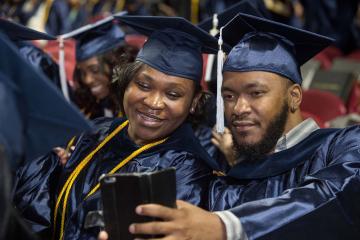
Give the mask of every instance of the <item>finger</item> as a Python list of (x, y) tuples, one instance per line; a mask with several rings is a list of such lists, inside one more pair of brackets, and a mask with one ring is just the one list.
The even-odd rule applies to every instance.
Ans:
[[(171, 236), (163, 236), (165, 237), (157, 238), (148, 238), (145, 240), (173, 240), (177, 239)], [(144, 240), (146, 239), (136, 238), (133, 240)]]
[[(170, 235), (171, 236), (166, 236), (159, 238), (152, 238), (146, 240), (175, 240), (176, 238)], [(136, 239), (134, 240), (138, 240), (140, 239)]]
[(173, 220), (176, 215), (176, 210), (174, 209), (163, 206), (156, 204), (147, 204), (145, 205), (139, 205), (135, 210), (137, 214), (152, 217), (157, 217), (166, 220)]
[(222, 137), (223, 136), (215, 131), (212, 131), (212, 137), (218, 140), (220, 140)]
[(230, 132), (229, 128), (225, 127), (224, 130), (225, 135), (226, 134), (230, 134)]
[(130, 225), (129, 228), (129, 232), (133, 234), (141, 234), (160, 235), (168, 235), (175, 231), (175, 224), (172, 222), (150, 222), (146, 223), (138, 223), (140, 224), (135, 223)]
[(53, 149), (56, 154), (62, 154), (66, 151), (62, 148), (60, 147), (57, 147), (53, 148)]
[(178, 208), (178, 209), (183, 208), (190, 205), (190, 204), (182, 200), (176, 200), (176, 204)]
[(213, 144), (218, 147), (220, 146), (220, 142), (216, 139), (212, 138), (211, 140), (212, 144)]
[(108, 240), (108, 236), (107, 232), (103, 231), (100, 231), (99, 235), (98, 236), (98, 240)]

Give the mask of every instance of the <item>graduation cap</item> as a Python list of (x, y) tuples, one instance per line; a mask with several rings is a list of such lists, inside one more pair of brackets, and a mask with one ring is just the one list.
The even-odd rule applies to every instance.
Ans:
[(224, 41), (234, 47), (229, 54), (227, 60), (225, 61), (223, 71), (266, 71), (276, 73), (285, 77), (296, 83), (301, 84), (302, 80), (299, 67), (334, 41), (333, 39), (314, 33), (262, 18), (241, 13), (240, 13), (223, 28), (223, 36)]
[(2, 113), (0, 117), (0, 137), (7, 147), (7, 151), (13, 160), (19, 160), (19, 154), (24, 154), (26, 159), (30, 160), (50, 150), (54, 147), (62, 145), (73, 136), (91, 128), (90, 124), (74, 106), (69, 104), (55, 87), (24, 60), (6, 36), (0, 33), (0, 55), (4, 58), (0, 63), (0, 91), (6, 95), (0, 94), (1, 97), (6, 97), (6, 99), (2, 98), (0, 102)]
[[(76, 40), (76, 57), (77, 61), (82, 61), (90, 58), (94, 56), (102, 54), (123, 44), (125, 39), (125, 34), (117, 23), (114, 22), (113, 15), (91, 24), (85, 26), (68, 33), (61, 36), (62, 39), (73, 38)], [(122, 15), (126, 14), (126, 12), (121, 12), (117, 15)]]
[(57, 39), (55, 37), (45, 33), (40, 32), (24, 26), (5, 19), (0, 18), (0, 31), (1, 31), (7, 35), (13, 41), (35, 40), (41, 40), (39, 39), (46, 40), (53, 40)]
[[(226, 24), (234, 17), (240, 12), (249, 14), (257, 16), (262, 16), (262, 15), (251, 2), (250, 0), (244, 0), (237, 3), (226, 9), (220, 13), (216, 14), (217, 21), (215, 24), (220, 27), (225, 25)], [(198, 24), (198, 28), (199, 27), (207, 32), (211, 32), (210, 31), (214, 26), (214, 17), (209, 17)]]
[(150, 37), (138, 54), (136, 59), (166, 74), (185, 78), (193, 80), (199, 85), (202, 77), (203, 66), (202, 61), (202, 53), (213, 53), (217, 51), (217, 39), (198, 27), (183, 18), (177, 17), (133, 16), (119, 16), (113, 15), (123, 23), (130, 26), (140, 33)]

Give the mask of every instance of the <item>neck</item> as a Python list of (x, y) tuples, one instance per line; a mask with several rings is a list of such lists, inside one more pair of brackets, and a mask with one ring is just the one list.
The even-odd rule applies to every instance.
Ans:
[(297, 110), (293, 113), (289, 113), (288, 117), (283, 134), (284, 135), (288, 133), (288, 132), (299, 124), (303, 121), (300, 110)]
[(142, 146), (146, 144), (148, 142), (146, 142), (142, 139), (138, 137), (132, 129), (132, 127), (130, 123), (129, 124), (127, 131), (129, 138), (138, 146)]

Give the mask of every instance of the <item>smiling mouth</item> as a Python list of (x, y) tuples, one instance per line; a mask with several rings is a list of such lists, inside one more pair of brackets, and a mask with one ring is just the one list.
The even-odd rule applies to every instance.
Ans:
[(94, 86), (93, 85), (90, 89), (92, 93), (97, 93), (101, 91), (103, 87), (101, 84), (97, 84), (99, 85)]
[(233, 124), (232, 125), (237, 131), (241, 132), (250, 130), (252, 128), (257, 126), (257, 124), (251, 121), (235, 121), (231, 123)]
[(143, 112), (137, 111), (137, 114), (141, 120), (144, 125), (151, 126), (156, 126), (163, 122), (164, 120), (152, 114), (145, 113)]

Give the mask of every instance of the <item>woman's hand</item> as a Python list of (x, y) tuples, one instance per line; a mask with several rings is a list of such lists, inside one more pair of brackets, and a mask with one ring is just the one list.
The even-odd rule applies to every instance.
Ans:
[(225, 127), (224, 132), (223, 134), (217, 133), (214, 129), (212, 132), (213, 137), (212, 137), (211, 141), (215, 146), (219, 148), (219, 149), (224, 155), (229, 165), (232, 166), (236, 164), (237, 162), (236, 155), (235, 151), (233, 147), (233, 140), (232, 135), (229, 129)]
[(53, 150), (57, 155), (59, 157), (60, 163), (62, 166), (65, 166), (66, 163), (70, 157), (70, 152), (66, 151), (66, 149), (59, 147), (55, 147)]

